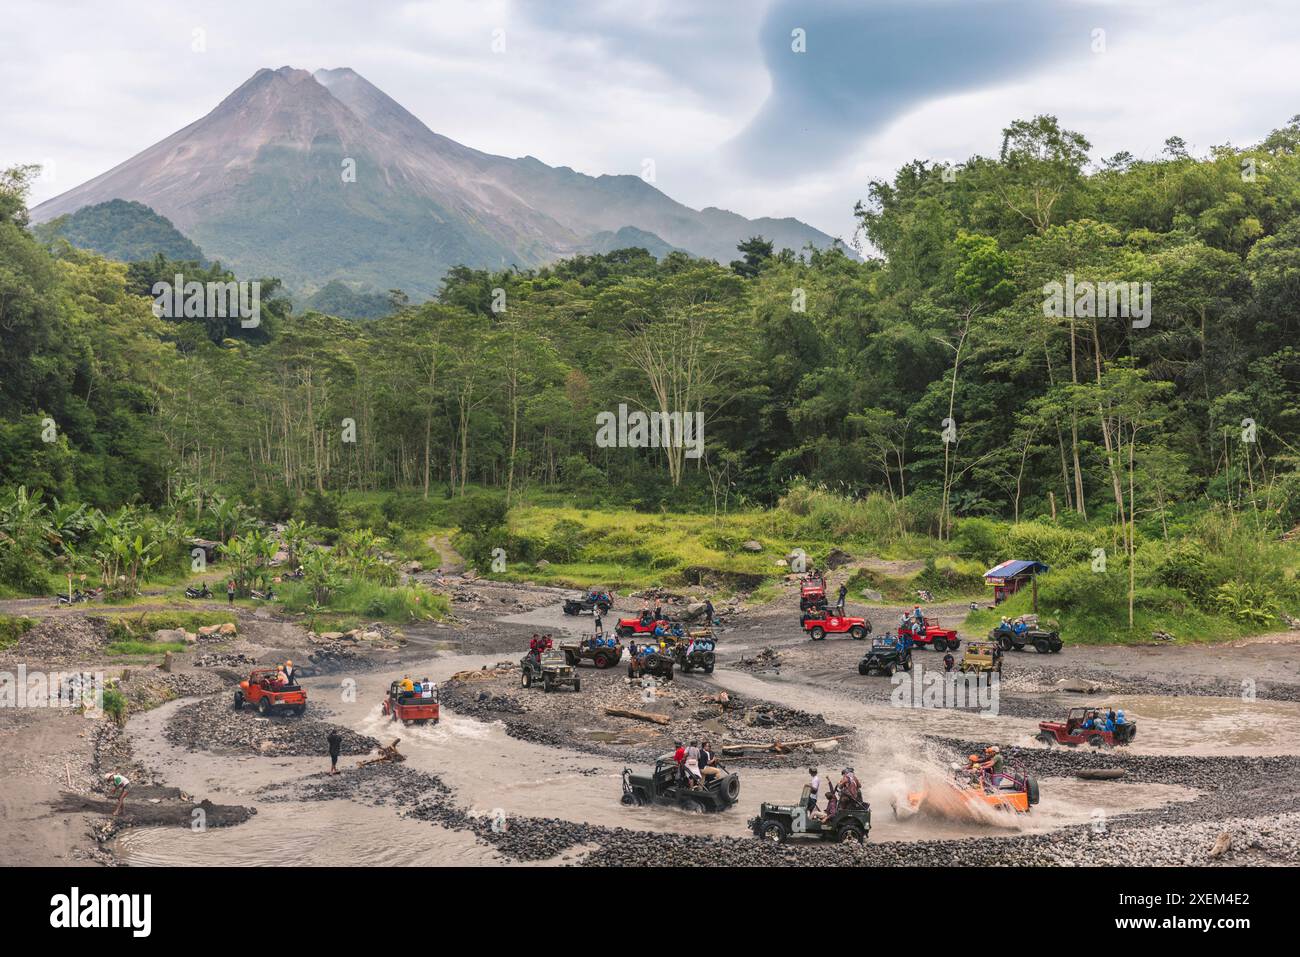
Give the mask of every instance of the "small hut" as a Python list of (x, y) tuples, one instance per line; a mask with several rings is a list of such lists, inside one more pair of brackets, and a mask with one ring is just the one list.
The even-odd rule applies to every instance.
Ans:
[(987, 571), (984, 575), (985, 580), (993, 587), (995, 604), (1000, 603), (1029, 583), (1034, 588), (1034, 610), (1037, 614), (1037, 593), (1036, 576), (1049, 570), (1049, 566), (1038, 561), (1008, 560)]

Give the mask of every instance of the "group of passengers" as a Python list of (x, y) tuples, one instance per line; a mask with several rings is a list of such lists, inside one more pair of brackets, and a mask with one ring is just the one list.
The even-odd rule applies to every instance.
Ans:
[(535, 632), (529, 642), (529, 654), (539, 661), (542, 653), (549, 650), (554, 646), (551, 634), (540, 635)]
[(806, 809), (809, 817), (824, 822), (835, 816), (842, 808), (853, 808), (862, 806), (861, 796), (862, 790), (861, 784), (852, 767), (842, 768), (839, 782), (831, 782), (828, 777), (826, 784), (826, 806), (824, 810), (818, 808), (818, 797), (821, 790), (821, 777), (816, 767), (810, 767), (808, 771), (810, 776)]
[(693, 790), (702, 787), (712, 780), (724, 776), (724, 770), (717, 764), (717, 756), (713, 753), (707, 740), (691, 741), (688, 746), (679, 741), (675, 742), (674, 762), (677, 766), (679, 781)]
[(399, 696), (399, 701), (404, 701), (416, 698), (427, 699), (433, 698), (435, 686), (427, 676), (421, 681), (413, 681), (409, 674), (403, 677), (398, 686)]
[(1097, 709), (1089, 711), (1078, 728), (1084, 731), (1099, 731), (1114, 732), (1117, 727), (1126, 724), (1125, 711), (1112, 709)]
[(296, 672), (292, 660), (287, 660), (282, 664), (277, 665), (276, 673), (263, 680), (265, 686), (274, 691), (280, 691), (297, 688)]
[(972, 754), (968, 756), (968, 764), (966, 769), (974, 779), (981, 781), (990, 788), (1000, 787), (1004, 780), (1008, 779), (1006, 772), (1006, 762), (999, 746), (995, 745), (989, 745), (984, 750), (983, 754)]

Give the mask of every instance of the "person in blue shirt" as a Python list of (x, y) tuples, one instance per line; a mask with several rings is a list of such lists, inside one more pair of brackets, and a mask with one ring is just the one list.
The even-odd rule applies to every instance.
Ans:
[(1119, 710), (1116, 716), (1115, 723), (1117, 726), (1126, 724), (1125, 714), (1123, 710)]

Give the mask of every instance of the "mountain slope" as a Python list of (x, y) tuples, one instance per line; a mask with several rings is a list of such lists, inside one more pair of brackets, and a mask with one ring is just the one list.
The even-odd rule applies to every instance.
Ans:
[(109, 258), (127, 262), (142, 260), (161, 254), (174, 261), (191, 261), (207, 264), (202, 250), (165, 218), (140, 203), (116, 199), (105, 203), (83, 207), (74, 213), (62, 216), (34, 228), (32, 233), (46, 245), (57, 239), (65, 239), (75, 247), (91, 250)]
[(475, 151), (431, 130), (391, 98), (350, 69), (306, 71), (285, 67), (260, 70), (205, 116), (98, 177), (34, 208), (32, 220), (40, 223), (113, 198), (144, 203), (241, 275), (279, 276), (290, 289), (312, 291), (335, 279), (382, 289), (399, 287), (418, 295), (433, 295), (446, 269), (461, 264), (482, 268), (531, 267), (574, 253), (608, 249), (612, 236), (653, 234), (657, 256), (673, 247), (726, 262), (741, 239), (760, 233), (780, 247), (829, 246), (831, 238), (796, 220), (752, 220), (715, 208), (696, 211), (674, 201), (636, 176), (587, 176), (566, 168), (552, 168), (533, 158), (512, 159)]

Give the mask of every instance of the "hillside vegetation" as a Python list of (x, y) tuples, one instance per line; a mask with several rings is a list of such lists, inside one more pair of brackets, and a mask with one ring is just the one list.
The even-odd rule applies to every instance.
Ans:
[[(1009, 125), (997, 157), (974, 157), (950, 170), (920, 160), (867, 187), (858, 220), (877, 257), (861, 263), (834, 250), (779, 250), (755, 236), (726, 264), (630, 248), (523, 271), (450, 270), (435, 301), (416, 305), (390, 292), (391, 314), (362, 323), (298, 309), (267, 280), (262, 324), (154, 317), (147, 290), (178, 267), (164, 257), (126, 265), (73, 249), (46, 250), (25, 229), (25, 168), (8, 172), (0, 198), (0, 323), (9, 333), (0, 362), (0, 588), (31, 590), (68, 569), (95, 567), (95, 529), (126, 506), (133, 526), (170, 522), (168, 536), (197, 527), (222, 540), (268, 521), (302, 520), (323, 543), (363, 528), (386, 540), (382, 554), (432, 558), (428, 535), (446, 533), (482, 572), (502, 547), (509, 575), (570, 583), (689, 584), (700, 571), (772, 578), (788, 548), (926, 560), (915, 581), (854, 581), (898, 596), (913, 586), (958, 596), (981, 593), (980, 568), (1006, 558), (1038, 558), (1052, 565), (1039, 596), (1046, 609), (1092, 640), (1146, 640), (1155, 629), (1193, 640), (1280, 628), (1297, 606), (1294, 548), (1281, 537), (1300, 521), (1300, 352), (1300, 118), (1253, 146), (1192, 157), (1175, 137), (1158, 160), (1093, 159), (1085, 137), (1041, 116)], [(606, 447), (596, 441), (597, 416), (620, 407), (703, 416), (703, 449)], [(183, 559), (162, 538), (145, 578)], [(242, 524), (214, 518), (216, 505), (242, 508)], [(1079, 294), (1053, 312), (1053, 288)], [(1133, 311), (1114, 314), (1121, 283)], [(91, 532), (72, 528), (83, 505)]]

